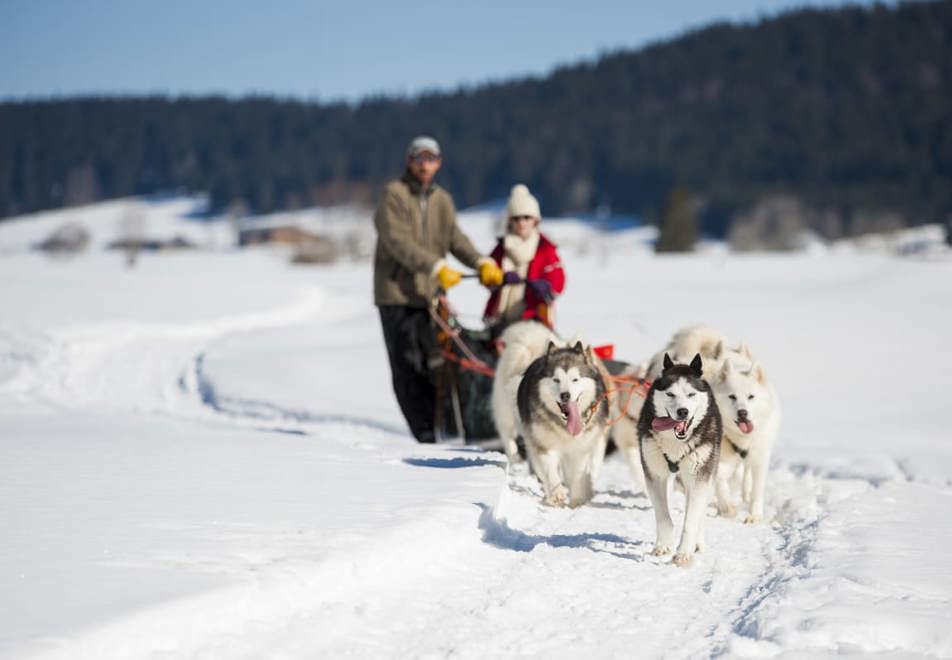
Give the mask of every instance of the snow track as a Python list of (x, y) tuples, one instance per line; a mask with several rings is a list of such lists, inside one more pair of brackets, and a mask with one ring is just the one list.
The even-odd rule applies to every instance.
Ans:
[[(37, 402), (57, 408), (89, 409), (108, 414), (117, 411), (192, 417), (202, 412), (202, 397), (194, 394), (201, 391), (200, 366), (205, 347), (234, 334), (306, 322), (326, 313), (327, 294), (319, 289), (301, 293), (297, 302), (270, 311), (186, 324), (149, 324), (138, 322), (115, 322), (64, 328), (48, 335), (33, 333), (0, 333), (0, 349), (10, 363), (3, 391), (22, 400)], [(24, 335), (36, 338), (27, 344)]]

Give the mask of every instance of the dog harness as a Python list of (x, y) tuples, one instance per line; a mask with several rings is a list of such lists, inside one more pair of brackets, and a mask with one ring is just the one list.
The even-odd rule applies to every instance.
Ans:
[(661, 452), (667, 463), (670, 473), (678, 473), (680, 468), (679, 464), (680, 460), (677, 462), (672, 461), (662, 449)]
[(659, 448), (667, 463), (670, 473), (678, 473), (680, 469), (680, 462), (684, 460), (689, 455), (695, 451), (697, 447), (689, 444), (688, 442), (689, 449), (676, 461), (672, 461), (660, 446), (659, 442)]

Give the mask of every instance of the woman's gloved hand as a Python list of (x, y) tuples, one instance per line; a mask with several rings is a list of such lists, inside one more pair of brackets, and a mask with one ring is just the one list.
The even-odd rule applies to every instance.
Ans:
[(513, 271), (509, 271), (504, 273), (504, 278), (503, 280), (506, 285), (512, 285), (521, 283), (522, 279), (518, 273)]
[(554, 299), (552, 287), (549, 281), (542, 279), (536, 279), (532, 280), (527, 280), (526, 284), (535, 294), (538, 298), (542, 299), (545, 303), (550, 304)]

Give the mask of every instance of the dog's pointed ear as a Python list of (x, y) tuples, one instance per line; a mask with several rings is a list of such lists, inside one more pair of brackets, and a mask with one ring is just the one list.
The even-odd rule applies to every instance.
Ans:
[(663, 358), (663, 372), (669, 369), (674, 366), (674, 363), (666, 351)]
[(558, 348), (556, 345), (551, 339), (548, 343), (545, 355), (547, 359), (551, 353)]
[(574, 352), (582, 354), (585, 354), (585, 349), (583, 344), (581, 340), (578, 340), (573, 347)]
[(764, 370), (762, 366), (759, 362), (755, 362), (751, 370), (751, 374), (759, 384), (764, 385), (766, 384), (766, 376)]
[(732, 363), (730, 359), (726, 359), (723, 364), (719, 372), (719, 378), (721, 382), (725, 382), (732, 371)]
[(712, 356), (712, 360), (719, 360), (724, 352), (725, 348), (724, 343), (724, 339), (718, 341), (713, 351)]
[(701, 377), (703, 373), (702, 364), (702, 359), (699, 353), (696, 353), (690, 364), (690, 367), (692, 371), (697, 377)]
[(753, 360), (752, 352), (748, 345), (742, 341), (739, 345), (736, 352), (749, 360)]

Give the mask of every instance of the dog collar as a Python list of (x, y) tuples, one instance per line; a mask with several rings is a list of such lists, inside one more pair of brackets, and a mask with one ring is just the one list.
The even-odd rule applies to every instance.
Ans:
[(748, 454), (749, 450), (747, 449), (742, 449), (737, 446), (733, 441), (728, 438), (728, 442), (737, 454), (739, 454), (742, 460), (745, 460)]

